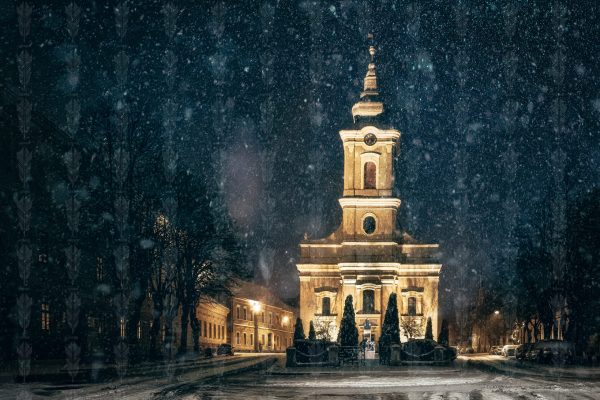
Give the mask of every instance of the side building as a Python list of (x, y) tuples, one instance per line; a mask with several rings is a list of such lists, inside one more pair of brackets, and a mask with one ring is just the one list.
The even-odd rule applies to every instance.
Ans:
[(231, 344), (236, 351), (278, 352), (283, 351), (292, 344), (294, 327), (295, 315), (294, 309), (283, 302), (266, 288), (256, 284), (244, 282), (235, 289), (230, 301), (230, 307), (231, 311), (229, 320)]

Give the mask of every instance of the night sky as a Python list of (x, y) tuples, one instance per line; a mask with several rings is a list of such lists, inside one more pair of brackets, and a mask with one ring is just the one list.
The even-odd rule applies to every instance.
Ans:
[[(225, 205), (259, 281), (266, 281), (288, 299), (297, 296), (296, 260), (299, 243), (306, 231), (312, 239), (330, 234), (340, 222), (343, 156), (338, 130), (351, 126), (351, 106), (358, 98), (368, 62), (367, 33), (374, 33), (379, 83), (386, 108), (392, 113), (395, 128), (402, 132), (401, 151), (396, 166), (396, 191), (402, 202), (399, 225), (419, 241), (440, 243), (443, 255), (442, 297), (451, 298), (459, 270), (471, 278), (501, 269), (506, 249), (514, 247), (517, 235), (547, 218), (550, 205), (557, 198), (567, 204), (599, 184), (600, 54), (600, 14), (595, 1), (554, 3), (550, 1), (384, 1), (279, 1), (245, 2), (176, 1), (183, 10), (179, 18), (174, 50), (177, 56), (178, 140), (181, 169), (205, 177), (213, 205)], [(142, 139), (160, 137), (162, 103), (165, 96), (161, 58), (166, 46), (159, 1), (131, 1), (128, 32), (121, 45), (115, 32), (112, 2), (90, 1), (83, 3), (79, 42), (81, 66), (79, 89), (82, 100), (80, 140), (98, 146), (110, 122), (116, 87), (112, 59), (120, 45), (125, 46), (130, 57), (128, 97), (132, 130)], [(64, 98), (69, 84), (64, 66), (68, 39), (64, 26), (64, 1), (35, 1), (32, 32), (34, 110), (60, 126), (64, 126)], [(14, 85), (17, 78), (15, 58), (19, 41), (13, 1), (0, 1), (0, 60), (0, 75), (5, 85)], [(556, 121), (556, 99), (566, 104), (560, 123)], [(565, 151), (565, 162), (554, 162), (557, 148)]]

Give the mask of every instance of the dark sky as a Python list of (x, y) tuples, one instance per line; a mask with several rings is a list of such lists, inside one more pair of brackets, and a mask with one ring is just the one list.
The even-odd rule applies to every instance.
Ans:
[[(443, 289), (451, 294), (458, 268), (474, 276), (499, 268), (505, 251), (515, 239), (511, 232), (525, 230), (542, 219), (556, 193), (563, 193), (565, 202), (599, 184), (600, 52), (600, 16), (596, 1), (564, 2), (562, 20), (559, 16), (560, 4), (549, 1), (413, 1), (269, 1), (261, 2), (176, 1), (182, 7), (174, 49), (178, 57), (177, 94), (181, 107), (177, 133), (184, 167), (223, 188), (214, 202), (225, 202), (257, 273), (289, 298), (297, 294), (295, 260), (302, 235), (325, 236), (337, 227), (341, 214), (337, 200), (342, 190), (342, 147), (337, 130), (351, 126), (351, 107), (358, 97), (368, 61), (367, 32), (375, 33), (379, 81), (386, 105), (403, 136), (396, 171), (396, 190), (403, 203), (399, 224), (420, 241), (441, 243), (445, 265)], [(132, 1), (127, 35), (123, 43), (131, 59), (128, 97), (131, 104), (131, 119), (140, 135), (160, 131), (161, 105), (165, 95), (161, 60), (166, 44), (159, 2)], [(113, 2), (89, 1), (85, 3), (79, 42), (81, 57), (82, 131), (91, 141), (99, 140), (114, 98), (115, 84), (113, 60), (119, 45), (114, 27)], [(32, 30), (34, 108), (61, 126), (66, 85), (65, 58), (64, 1), (36, 1)], [(0, 58), (0, 74), (7, 83), (16, 80), (15, 55), (18, 42), (13, 1), (0, 0)], [(551, 158), (561, 148), (567, 161), (558, 164)], [(565, 104), (563, 114), (556, 111), (557, 98)]]

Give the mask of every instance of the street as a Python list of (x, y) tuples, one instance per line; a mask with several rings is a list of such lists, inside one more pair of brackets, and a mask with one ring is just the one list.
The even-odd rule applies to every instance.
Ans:
[(405, 367), (398, 369), (367, 374), (361, 373), (338, 373), (310, 375), (245, 374), (202, 386), (194, 392), (180, 398), (185, 399), (238, 399), (259, 398), (282, 399), (447, 399), (600, 399), (600, 382), (561, 381), (557, 382), (540, 379), (514, 378), (498, 374), (486, 373), (471, 369), (463, 369), (452, 367), (421, 368)]
[[(220, 362), (216, 362), (212, 372), (218, 372), (211, 377), (209, 368), (183, 374), (173, 381), (162, 378), (139, 379), (131, 378), (119, 383), (69, 385), (33, 384), (31, 388), (35, 399), (126, 399), (133, 400), (146, 399), (217, 400), (224, 399), (437, 399), (550, 399), (555, 400), (600, 399), (600, 380), (548, 377), (540, 374), (540, 368), (521, 368), (520, 374), (492, 372), (474, 366), (469, 361), (482, 360), (499, 366), (511, 361), (500, 357), (480, 355), (459, 358), (454, 365), (446, 367), (418, 367), (412, 366), (386, 367), (375, 364), (358, 367), (307, 369), (287, 369), (283, 367), (284, 357), (280, 355), (248, 355), (235, 357), (244, 368), (227, 371)], [(14, 398), (16, 385), (1, 385), (0, 398)], [(251, 363), (259, 360), (275, 362), (265, 369), (247, 368)], [(597, 374), (599, 369), (586, 369)]]

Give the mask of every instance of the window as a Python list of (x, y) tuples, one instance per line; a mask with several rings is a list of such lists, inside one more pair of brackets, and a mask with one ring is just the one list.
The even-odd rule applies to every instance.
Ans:
[(120, 337), (123, 338), (125, 337), (125, 332), (126, 326), (125, 321), (126, 320), (122, 319), (120, 321)]
[(142, 333), (141, 322), (138, 322), (137, 327), (137, 339), (141, 339)]
[(247, 343), (247, 336), (245, 332), (243, 335), (243, 344), (246, 345)]
[(265, 336), (266, 335), (262, 334), (262, 343), (264, 346), (265, 342)]
[(104, 269), (103, 258), (101, 257), (97, 257), (96, 262), (96, 277), (98, 282), (102, 282), (102, 281), (104, 277)]
[(247, 317), (247, 309), (248, 308), (244, 307), (243, 312), (243, 316), (244, 320), (245, 320), (249, 319)]
[(366, 234), (372, 234), (376, 229), (376, 222), (375, 218), (371, 216), (368, 216), (364, 218), (363, 223), (363, 229)]
[(254, 345), (254, 338), (253, 334), (250, 334), (250, 345)]
[(409, 297), (408, 300), (408, 315), (411, 316), (415, 316), (417, 315), (416, 304), (416, 298), (414, 297)]
[(266, 322), (265, 321), (265, 314), (263, 310), (261, 317), (262, 323)]
[(236, 342), (239, 346), (240, 342), (240, 333), (238, 332), (236, 332)]
[(214, 337), (212, 336), (213, 330), (212, 323), (209, 323), (208, 328), (209, 339), (210, 338)]
[(216, 331), (216, 324), (213, 324), (213, 338), (217, 338)]
[(240, 319), (240, 308), (239, 304), (236, 308), (237, 318), (238, 319)]
[(202, 321), (200, 320), (198, 320), (198, 325), (199, 335), (201, 338), (202, 334)]
[(364, 290), (363, 293), (363, 313), (369, 314), (373, 314), (375, 312), (374, 301), (374, 291), (372, 290)]
[(322, 302), (322, 315), (330, 315), (330, 298), (328, 297), (323, 297)]
[(270, 311), (269, 316), (269, 323), (271, 326), (272, 322), (272, 314)]
[(376, 189), (376, 166), (374, 162), (369, 161), (364, 164), (364, 189)]
[(50, 325), (50, 317), (49, 304), (47, 303), (42, 303), (41, 308), (41, 324), (42, 330), (47, 331), (49, 331)]
[(204, 327), (203, 325), (204, 329), (204, 336), (205, 338), (208, 337), (207, 327), (207, 323), (205, 320), (203, 323)]

